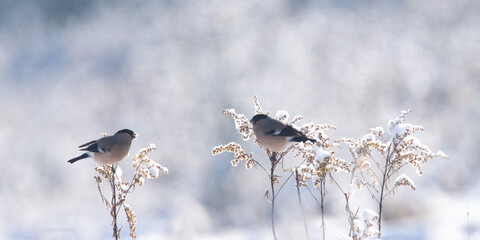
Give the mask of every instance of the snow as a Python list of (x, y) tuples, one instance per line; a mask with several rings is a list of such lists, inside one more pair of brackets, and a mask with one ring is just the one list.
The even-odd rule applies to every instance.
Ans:
[(351, 182), (348, 189), (344, 192), (351, 194), (349, 195), (352, 195), (359, 191), (362, 187), (364, 183), (364, 181), (355, 177), (354, 177)]
[(379, 135), (383, 135), (384, 131), (383, 127), (376, 127), (368, 130), (371, 132)]
[[(229, 113), (236, 114), (236, 113), (235, 109), (231, 108), (232, 109), (226, 109), (225, 112)], [(239, 130), (240, 126), (240, 124), (236, 121), (234, 121), (235, 127), (235, 129)]]
[(390, 133), (392, 136), (392, 138), (395, 138), (404, 136), (407, 132), (411, 130), (412, 126), (411, 124), (405, 123), (400, 123), (398, 124), (391, 124), (389, 127)]
[(115, 173), (119, 179), (120, 178), (123, 176), (123, 171), (121, 167), (119, 166), (118, 165), (115, 169)]
[(276, 114), (276, 118), (281, 121), (285, 122), (288, 121), (289, 115), (287, 111), (283, 110), (282, 111), (278, 111)]
[(365, 221), (372, 221), (376, 219), (377, 217), (378, 219), (378, 214), (374, 211), (370, 209), (363, 209), (362, 214), (362, 219)]
[(148, 167), (149, 171), (149, 173), (153, 178), (157, 178), (159, 175), (159, 168), (155, 165), (151, 163), (150, 163)]
[(320, 162), (324, 161), (324, 159), (331, 156), (331, 153), (324, 150), (316, 145), (314, 145), (314, 149), (316, 154), (315, 156), (315, 160), (316, 162)]
[[(395, 179), (395, 185), (400, 185), (409, 186), (413, 189), (414, 189), (415, 191), (416, 187), (414, 183), (413, 180), (412, 180), (405, 174), (401, 174), (400, 176)], [(418, 172), (417, 173), (418, 175)]]
[(406, 142), (410, 142), (409, 146), (412, 147), (418, 147), (422, 146), (421, 142), (420, 141), (417, 137), (410, 135), (406, 137), (405, 137), (403, 141)]
[[(393, 117), (403, 108), (411, 106), (414, 122), (425, 126), (425, 132), (420, 139), (435, 151), (442, 148), (453, 160), (435, 159), (424, 166), (425, 175), (414, 182), (420, 191), (399, 191), (387, 200), (386, 208), (399, 197), (405, 196), (405, 206), (416, 196), (414, 203), (422, 208), (402, 214), (395, 211), (385, 218), (385, 235), (397, 240), (402, 234), (415, 232), (406, 239), (422, 240), (441, 239), (468, 239), (466, 214), (468, 208), (471, 236), (478, 236), (480, 229), (480, 196), (478, 176), (478, 155), (480, 103), (477, 96), (480, 91), (478, 62), (480, 31), (476, 31), (480, 18), (478, 1), (467, 0), (449, 1), (373, 1), (300, 1), (279, 3), (275, 1), (210, 1), (206, 4), (195, 1), (146, 1), (140, 4), (125, 1), (114, 5), (91, 1), (86, 4), (77, 4), (73, 1), (53, 1), (40, 5), (33, 1), (24, 1), (2, 11), (2, 30), (0, 34), (0, 100), (1, 104), (0, 165), (3, 180), (0, 201), (4, 206), (0, 220), (0, 239), (111, 239), (109, 214), (99, 199), (94, 179), (93, 160), (66, 166), (65, 161), (78, 153), (77, 146), (94, 136), (128, 127), (141, 134), (131, 145), (132, 156), (153, 140), (162, 149), (152, 154), (152, 159), (159, 160), (172, 170), (172, 177), (152, 181), (135, 191), (128, 201), (138, 214), (139, 239), (219, 239), (272, 239), (269, 227), (269, 204), (261, 197), (268, 187), (261, 167), (249, 172), (229, 166), (230, 155), (213, 157), (208, 153), (213, 146), (239, 139), (230, 118), (221, 113), (222, 109), (233, 107), (243, 113), (252, 113), (252, 95), (258, 95), (265, 109), (283, 109), (305, 115), (309, 122), (335, 124), (339, 131), (327, 132), (333, 140), (342, 137), (362, 137), (367, 129)], [(279, 195), (276, 217), (280, 239), (305, 239), (293, 237), (300, 218), (282, 216), (298, 210), (296, 191), (287, 183)], [(342, 195), (328, 182), (327, 240), (348, 234)], [(319, 239), (319, 211), (309, 193), (302, 192), (312, 239)], [(265, 152), (252, 142), (242, 142), (247, 152), (254, 152), (256, 160), (265, 165)], [(360, 195), (363, 189), (355, 197), (356, 204), (367, 207), (374, 200)], [(126, 176), (131, 176), (130, 159), (125, 159), (120, 164)], [(348, 161), (349, 153), (344, 149), (330, 149)], [(212, 221), (211, 226), (198, 228), (197, 224)], [(394, 221), (405, 218), (402, 228)]]
[(369, 142), (370, 141), (375, 141), (376, 139), (375, 135), (374, 135), (370, 133), (371, 134), (367, 134), (362, 137), (362, 140)]
[(444, 151), (438, 150), (436, 154), (440, 157), (447, 159), (451, 159), (443, 152)]
[(374, 211), (366, 208), (362, 210), (362, 213), (360, 219), (361, 220), (360, 229), (363, 229), (363, 234), (364, 236), (368, 236), (368, 239), (376, 239), (378, 231), (378, 224), (377, 226), (378, 220), (378, 214)]

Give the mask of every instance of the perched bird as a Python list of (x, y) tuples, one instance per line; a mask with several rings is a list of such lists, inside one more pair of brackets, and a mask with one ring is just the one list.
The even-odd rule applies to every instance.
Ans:
[(105, 165), (113, 164), (118, 162), (122, 160), (128, 153), (133, 139), (138, 135), (131, 130), (127, 129), (124, 129), (117, 132), (112, 136), (104, 137), (87, 143), (80, 146), (79, 147), (81, 151), (87, 151), (87, 152), (75, 158), (68, 160), (69, 163), (73, 163), (77, 161), (85, 158), (92, 157), (98, 164)]
[(306, 135), (297, 130), (291, 126), (285, 124), (278, 120), (271, 118), (264, 114), (257, 114), (249, 121), (252, 123), (254, 132), (257, 140), (263, 147), (273, 152), (282, 152), (288, 147), (292, 144), (299, 142), (303, 142), (310, 141), (315, 144), (316, 140), (308, 138)]

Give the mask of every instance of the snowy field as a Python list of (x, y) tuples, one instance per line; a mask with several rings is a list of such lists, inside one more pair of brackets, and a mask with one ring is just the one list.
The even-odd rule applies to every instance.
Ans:
[[(272, 239), (269, 204), (263, 195), (271, 186), (262, 168), (246, 169), (244, 162), (232, 168), (233, 153), (223, 153), (213, 156), (212, 148), (235, 141), (266, 167), (269, 163), (266, 153), (251, 140), (243, 141), (231, 117), (222, 113), (223, 109), (234, 109), (250, 118), (255, 114), (254, 96), (258, 96), (262, 108), (273, 116), (280, 110), (305, 117), (297, 126), (311, 122), (336, 126), (336, 130), (325, 131), (331, 139), (349, 138), (360, 139), (372, 128), (381, 127), (387, 132), (389, 120), (397, 117), (402, 110), (412, 109), (405, 121), (425, 128), (415, 136), (433, 152), (442, 151), (451, 159), (435, 158), (423, 165), (423, 176), (416, 175), (415, 168), (407, 166), (404, 172), (417, 188), (403, 187), (385, 200), (381, 239), (394, 240), (480, 239), (480, 153), (478, 145), (480, 141), (480, 79), (480, 4), (479, 0), (371, 1), (336, 0), (272, 1), (267, 0), (223, 1), (118, 1), (4, 0), (0, 2), (0, 200), (0, 239), (79, 240), (112, 239), (111, 219), (97, 190), (93, 160), (86, 160), (70, 165), (67, 160), (80, 154), (76, 146), (124, 128), (130, 128), (140, 135), (132, 144), (129, 157), (120, 163), (125, 178), (133, 174), (130, 161), (133, 155), (153, 142), (158, 148), (148, 156), (169, 169), (170, 176), (161, 175), (157, 180), (147, 179), (143, 187), (138, 187), (126, 200), (136, 213), (138, 239), (162, 239), (237, 240)], [(276, 200), (275, 220), (278, 239), (305, 239), (305, 231), (294, 182), (289, 180)], [(325, 204), (326, 239), (347, 239), (349, 228), (344, 197), (333, 183), (327, 182)], [(301, 192), (310, 239), (322, 239), (320, 206), (305, 188)], [(351, 200), (354, 207), (374, 209), (378, 207), (370, 195), (363, 191)], [(128, 224), (123, 214), (120, 221), (122, 239), (128, 239)], [(345, 145), (334, 153), (347, 161), (351, 155)], [(285, 162), (295, 160), (290, 155)]]

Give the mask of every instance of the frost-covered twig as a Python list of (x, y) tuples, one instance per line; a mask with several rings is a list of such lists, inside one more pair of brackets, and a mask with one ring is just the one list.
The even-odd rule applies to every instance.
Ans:
[(305, 215), (303, 206), (301, 198), (300, 189), (299, 181), (298, 168), (295, 168), (296, 184), (297, 191), (297, 195), (299, 202), (300, 207), (302, 216), (303, 218), (304, 226), (306, 235), (306, 239), (308, 240), (309, 239), (308, 228)]
[[(120, 230), (117, 223), (118, 214), (122, 207), (127, 217), (127, 221), (129, 225), (130, 232), (130, 236), (132, 239), (136, 239), (136, 216), (133, 210), (129, 205), (125, 203), (127, 195), (134, 190), (136, 185), (143, 186), (145, 178), (157, 179), (160, 173), (169, 175), (168, 169), (148, 158), (147, 154), (156, 149), (156, 145), (152, 144), (147, 148), (141, 149), (132, 160), (132, 167), (135, 172), (130, 182), (124, 182), (122, 179), (123, 171), (118, 165), (104, 166), (97, 166), (95, 169), (99, 176), (94, 177), (96, 181), (98, 190), (102, 200), (110, 211), (112, 218), (113, 232), (113, 237), (116, 239), (120, 238)], [(112, 197), (110, 201), (106, 199), (102, 191), (101, 184), (103, 182), (102, 178), (108, 181), (112, 193)]]
[[(414, 190), (416, 189), (414, 182), (401, 171), (405, 166), (410, 165), (414, 167), (419, 175), (423, 174), (422, 166), (431, 159), (437, 157), (448, 158), (442, 151), (434, 153), (414, 136), (415, 132), (424, 130), (421, 126), (413, 125), (405, 122), (405, 117), (411, 111), (402, 111), (400, 116), (389, 121), (388, 126), (389, 137), (385, 136), (384, 129), (380, 127), (369, 129), (369, 133), (357, 140), (350, 138), (341, 138), (332, 142), (330, 138), (325, 134), (325, 130), (336, 130), (334, 126), (326, 124), (307, 123), (298, 128), (294, 125), (304, 118), (299, 115), (289, 122), (287, 111), (280, 111), (275, 115), (278, 120), (299, 130), (309, 138), (316, 139), (315, 143), (308, 142), (295, 144), (283, 152), (274, 154), (266, 150), (271, 165), (268, 170), (255, 160), (252, 153), (247, 153), (237, 142), (218, 146), (213, 149), (214, 155), (224, 152), (231, 152), (236, 155), (231, 165), (235, 166), (241, 161), (245, 161), (247, 170), (257, 165), (261, 167), (270, 180), (270, 189), (266, 193), (266, 197), (272, 205), (271, 217), (273, 234), (276, 239), (274, 219), (275, 203), (276, 196), (295, 173), (297, 192), (301, 206), (300, 187), (306, 187), (310, 193), (321, 207), (323, 236), (325, 240), (325, 221), (324, 202), (327, 192), (326, 187), (327, 178), (341, 191), (345, 198), (345, 206), (350, 227), (349, 235), (353, 240), (369, 238), (374, 235), (381, 237), (382, 216), (385, 198), (395, 192), (398, 187), (407, 186)], [(246, 115), (236, 113), (234, 108), (222, 111), (234, 119), (236, 128), (246, 141), (251, 139), (254, 133)], [(352, 210), (352, 195), (365, 188), (378, 205), (378, 213), (356, 207)], [(341, 149), (339, 144), (347, 144), (351, 157), (351, 161), (346, 161), (337, 157), (334, 151)], [(295, 159), (301, 158), (300, 163), (289, 169), (284, 168), (285, 157), (291, 153)], [(350, 179), (347, 186), (342, 186), (336, 179), (336, 173), (345, 174)], [(290, 172), (289, 176), (280, 184), (279, 178), (283, 176), (275, 171), (280, 162), (284, 173)], [(265, 113), (260, 106), (258, 100), (255, 96), (255, 114)], [(313, 185), (320, 193), (319, 199), (310, 191), (309, 184)], [(275, 188), (276, 183), (281, 187)], [(376, 221), (376, 225), (371, 223)]]
[(271, 219), (272, 229), (273, 235), (275, 240), (277, 239), (275, 228), (275, 220), (274, 216), (275, 208), (275, 198), (276, 200), (275, 188), (274, 184), (278, 182), (278, 178), (275, 174), (275, 169), (278, 163), (278, 162), (275, 155), (271, 154), (273, 155), (270, 155), (271, 169), (270, 175), (271, 193)]
[[(241, 161), (245, 161), (247, 170), (254, 166), (260, 166), (269, 178), (270, 184), (270, 190), (266, 191), (265, 195), (272, 207), (271, 214), (272, 230), (275, 240), (276, 238), (274, 219), (275, 207), (275, 200), (279, 193), (294, 174), (296, 175), (298, 194), (301, 187), (306, 186), (306, 181), (313, 177), (318, 180), (315, 184), (316, 188), (320, 178), (324, 178), (326, 173), (330, 171), (340, 171), (347, 168), (343, 160), (336, 158), (333, 152), (328, 152), (322, 149), (326, 149), (337, 146), (336, 143), (329, 143), (330, 138), (323, 131), (336, 128), (328, 124), (322, 125), (311, 123), (304, 124), (299, 129), (293, 125), (304, 118), (298, 114), (288, 123), (288, 112), (284, 111), (279, 111), (276, 115), (277, 119), (288, 125), (298, 129), (309, 138), (314, 138), (317, 142), (316, 144), (309, 142), (296, 144), (279, 153), (274, 153), (265, 149), (269, 158), (270, 166), (269, 171), (257, 161), (253, 159), (253, 154), (247, 154), (245, 150), (237, 143), (233, 142), (213, 148), (212, 153), (214, 155), (224, 152), (231, 152), (235, 155), (231, 165), (235, 166)], [(235, 127), (242, 136), (244, 140), (248, 140), (253, 137), (253, 129), (245, 115), (236, 113), (234, 109), (222, 110), (234, 119)], [(294, 157), (302, 157), (301, 165), (290, 169), (285, 169), (284, 166), (285, 157), (290, 153), (294, 153)], [(280, 162), (284, 172), (291, 172), (281, 185), (279, 179), (282, 175), (277, 175), (276, 170)], [(254, 97), (255, 109), (255, 114), (269, 114), (262, 110), (257, 97)], [(321, 193), (327, 193), (323, 189)], [(280, 185), (277, 190), (276, 184)]]
[[(352, 177), (356, 177), (359, 182), (358, 187), (365, 186), (371, 195), (378, 203), (378, 230), (377, 234), (380, 239), (381, 235), (382, 217), (384, 205), (384, 201), (387, 196), (394, 193), (397, 188), (401, 186), (408, 186), (416, 191), (416, 187), (412, 180), (405, 174), (399, 174), (405, 165), (412, 165), (416, 170), (418, 175), (422, 176), (423, 172), (422, 165), (426, 163), (431, 159), (438, 157), (449, 159), (441, 150), (434, 154), (427, 146), (421, 144), (419, 139), (413, 135), (418, 131), (422, 131), (423, 127), (406, 123), (405, 118), (410, 111), (406, 111), (402, 111), (400, 116), (389, 121), (388, 128), (390, 134), (389, 138), (385, 137), (384, 131), (382, 127), (378, 127), (368, 130), (371, 132), (358, 140), (343, 138), (335, 142), (348, 144), (353, 160), (351, 163)], [(383, 161), (377, 161), (372, 154), (373, 150), (381, 156)], [(394, 183), (391, 187), (391, 180), (396, 176)], [(374, 161), (374, 167), (370, 164), (370, 160)]]

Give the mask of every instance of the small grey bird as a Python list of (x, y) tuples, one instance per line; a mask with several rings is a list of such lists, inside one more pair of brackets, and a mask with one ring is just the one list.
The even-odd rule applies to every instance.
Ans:
[(104, 137), (87, 143), (80, 146), (79, 147), (81, 151), (87, 151), (87, 152), (75, 158), (68, 160), (69, 163), (73, 163), (77, 161), (85, 158), (92, 157), (98, 164), (105, 165), (113, 164), (121, 161), (128, 153), (133, 139), (138, 135), (132, 131), (128, 129), (124, 129), (117, 132), (112, 136)]
[(252, 123), (254, 132), (257, 140), (263, 147), (273, 152), (277, 153), (282, 152), (287, 149), (290, 145), (295, 143), (302, 142), (310, 141), (315, 144), (316, 140), (308, 138), (306, 135), (297, 130), (291, 126), (285, 124), (278, 120), (271, 118), (264, 114), (257, 114), (249, 121)]

